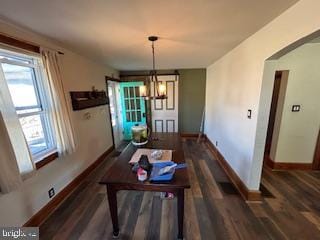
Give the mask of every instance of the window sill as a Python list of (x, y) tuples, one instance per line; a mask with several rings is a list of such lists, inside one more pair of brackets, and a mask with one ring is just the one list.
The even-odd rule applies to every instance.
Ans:
[(58, 158), (59, 154), (58, 156), (58, 152), (54, 152), (52, 153), (49, 155), (48, 155), (42, 159), (36, 162), (35, 165), (37, 170), (44, 166), (53, 161), (57, 158)]

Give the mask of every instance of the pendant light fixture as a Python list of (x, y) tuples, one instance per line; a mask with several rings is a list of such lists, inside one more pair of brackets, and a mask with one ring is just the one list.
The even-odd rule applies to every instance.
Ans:
[(151, 98), (160, 99), (165, 99), (167, 98), (166, 91), (166, 86), (158, 81), (157, 73), (155, 69), (155, 59), (154, 42), (158, 40), (158, 37), (156, 36), (149, 36), (148, 39), (152, 44), (152, 63), (153, 61), (152, 69), (150, 72), (150, 78), (149, 76), (150, 82), (150, 83), (153, 82), (155, 90), (155, 95), (156, 96), (152, 97), (148, 95), (147, 86), (145, 85), (140, 86), (139, 88), (140, 92), (140, 96), (145, 98), (146, 99), (153, 99)]

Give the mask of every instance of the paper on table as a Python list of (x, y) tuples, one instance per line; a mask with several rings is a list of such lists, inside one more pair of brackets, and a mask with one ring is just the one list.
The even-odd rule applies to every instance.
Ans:
[(150, 163), (161, 162), (165, 162), (172, 161), (172, 150), (162, 150), (163, 152), (161, 159), (158, 160), (151, 158), (151, 153), (156, 150), (161, 150), (159, 149), (150, 149), (140, 148), (142, 149), (137, 149), (135, 153), (133, 155), (129, 163), (133, 164), (139, 161), (141, 155), (147, 155)]

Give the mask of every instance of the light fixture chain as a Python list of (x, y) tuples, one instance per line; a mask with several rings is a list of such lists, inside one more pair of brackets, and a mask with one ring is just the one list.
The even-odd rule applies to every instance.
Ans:
[(154, 77), (155, 82), (154, 80), (154, 82), (157, 94), (159, 97), (159, 83), (157, 78), (157, 74), (155, 68), (155, 55), (154, 44), (154, 40), (152, 43), (152, 47), (153, 63), (153, 70), (152, 79), (153, 81), (153, 75)]
[(155, 74), (155, 55), (154, 46), (154, 42), (152, 42), (152, 48), (153, 62), (153, 71)]

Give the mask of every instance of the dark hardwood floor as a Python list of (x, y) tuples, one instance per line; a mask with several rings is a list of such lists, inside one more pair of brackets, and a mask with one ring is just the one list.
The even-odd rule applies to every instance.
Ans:
[[(189, 166), (190, 179), (192, 185), (191, 189), (186, 191), (185, 224), (185, 239), (255, 239), (320, 239), (320, 173), (309, 171), (284, 171), (273, 172), (267, 169), (263, 171), (262, 190), (264, 198), (261, 203), (246, 203), (240, 196), (231, 184), (216, 160), (212, 156), (204, 144), (198, 144), (193, 140), (184, 140), (184, 148), (186, 160)], [(112, 230), (105, 188), (98, 183), (106, 170), (116, 159), (116, 157), (109, 157), (74, 191), (40, 227), (40, 239), (111, 239)], [(161, 239), (175, 239), (177, 233), (176, 200), (162, 200), (158, 193), (144, 192), (118, 192), (119, 221), (121, 234), (119, 239), (148, 239), (152, 240)]]

